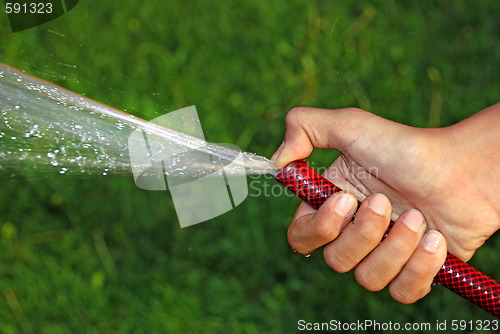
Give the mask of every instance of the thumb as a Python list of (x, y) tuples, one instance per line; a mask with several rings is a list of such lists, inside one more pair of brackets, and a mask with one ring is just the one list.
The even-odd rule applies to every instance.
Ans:
[(287, 115), (286, 120), (286, 127), (285, 138), (282, 144), (274, 154), (272, 160), (278, 168), (282, 168), (291, 161), (303, 159), (310, 155), (314, 148), (327, 148), (336, 149), (343, 153), (350, 147), (365, 130), (368, 123), (371, 123), (371, 119), (378, 117), (360, 109), (352, 108), (339, 109), (333, 110), (301, 107), (292, 109)]

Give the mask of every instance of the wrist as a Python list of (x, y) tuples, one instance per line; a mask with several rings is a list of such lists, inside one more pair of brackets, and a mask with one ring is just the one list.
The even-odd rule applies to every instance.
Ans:
[(492, 210), (496, 211), (497, 217), (496, 228), (500, 230), (500, 193), (497, 188), (500, 184), (500, 104), (495, 104), (456, 124), (447, 128), (443, 128), (445, 144), (454, 164), (460, 169), (460, 178), (465, 179), (474, 184), (477, 190), (490, 205)]

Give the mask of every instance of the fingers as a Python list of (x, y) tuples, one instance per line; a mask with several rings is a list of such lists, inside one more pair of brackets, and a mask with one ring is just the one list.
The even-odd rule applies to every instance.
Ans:
[(426, 224), (422, 215), (418, 210), (410, 210), (398, 218), (386, 239), (363, 260), (355, 270), (355, 276), (359, 284), (369, 291), (377, 291), (382, 289), (394, 279), (399, 274), (418, 246), (426, 229)]
[(430, 290), (433, 279), (440, 269), (446, 258), (446, 241), (443, 235), (436, 231), (429, 231), (424, 237), (416, 250), (410, 258), (399, 275), (394, 280), (389, 287), (389, 291), (392, 297), (397, 301), (404, 304), (412, 303), (424, 297)]
[(398, 218), (388, 236), (382, 241), (390, 222), (391, 204), (383, 194), (373, 194), (363, 201), (353, 222), (349, 223), (357, 207), (357, 201), (352, 194), (341, 192), (333, 195), (316, 211), (304, 203), (300, 206), (288, 231), (288, 241), (294, 250), (305, 255), (310, 254), (324, 245), (323, 254), (326, 263), (336, 272), (346, 272), (355, 268), (355, 276), (359, 284), (370, 291), (378, 291), (388, 285), (391, 296), (400, 303), (412, 303), (420, 299), (429, 292), (433, 279), (445, 261), (446, 253), (446, 241), (443, 235), (435, 230), (425, 233), (427, 225), (422, 214), (416, 210), (409, 210)]
[(325, 246), (323, 255), (326, 262), (332, 269), (338, 272), (348, 272), (356, 266), (375, 248), (379, 245), (388, 227), (390, 220), (391, 209), (389, 200), (383, 194), (374, 194), (364, 200), (357, 213), (354, 221), (346, 227), (340, 236), (333, 242)]
[(300, 205), (292, 222), (288, 230), (288, 240), (291, 247), (296, 251), (305, 255), (310, 254), (315, 250), (336, 239), (343, 229), (351, 219), (357, 207), (357, 200), (352, 194), (340, 192), (333, 195), (316, 211), (308, 205), (304, 203)]
[(442, 234), (436, 231), (429, 231), (424, 235), (427, 226), (421, 213), (416, 210), (411, 210), (399, 217), (387, 238), (364, 259), (355, 270), (355, 276), (359, 284), (370, 291), (377, 291), (389, 284), (389, 292), (396, 301), (406, 304), (415, 302), (425, 296), (430, 290), (434, 278), (444, 262), (446, 257), (446, 241)]

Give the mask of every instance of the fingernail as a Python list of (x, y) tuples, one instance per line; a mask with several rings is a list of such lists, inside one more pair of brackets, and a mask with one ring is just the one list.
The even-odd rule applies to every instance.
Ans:
[(351, 195), (346, 193), (342, 193), (337, 199), (334, 205), (333, 210), (343, 217), (347, 216), (352, 210), (355, 205), (356, 205), (356, 201), (354, 197)]
[(385, 215), (387, 211), (389, 203), (388, 199), (383, 195), (381, 194), (377, 194), (375, 195), (369, 199), (369, 201), (368, 205), (371, 210), (380, 215)]
[(288, 146), (285, 141), (280, 148), (279, 148), (274, 161), (274, 165), (279, 168), (282, 168), (287, 164), (293, 160), (294, 160), (289, 151)]
[(411, 230), (415, 232), (419, 231), (424, 222), (424, 220), (422, 214), (418, 211), (414, 209), (412, 209), (407, 212), (402, 219), (404, 224)]
[(273, 155), (272, 155), (271, 160), (274, 164), (275, 163), (281, 152), (285, 144), (285, 141), (283, 141), (279, 147)]
[(423, 245), (424, 249), (431, 253), (435, 253), (437, 250), (440, 244), (442, 239), (441, 234), (436, 231), (429, 231), (425, 236), (423, 240)]

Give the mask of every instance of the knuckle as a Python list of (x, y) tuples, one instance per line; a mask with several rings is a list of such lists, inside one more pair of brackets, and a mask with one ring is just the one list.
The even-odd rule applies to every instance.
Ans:
[(339, 252), (335, 251), (329, 251), (325, 247), (323, 256), (326, 263), (330, 268), (339, 273), (345, 273), (349, 271), (354, 267), (346, 257), (342, 256)]
[(415, 280), (423, 279), (427, 277), (431, 274), (430, 271), (430, 263), (424, 263), (421, 261), (410, 261), (405, 269), (410, 277)]
[(380, 280), (379, 276), (375, 272), (371, 270), (366, 266), (360, 264), (355, 270), (355, 277), (358, 283), (364, 288), (369, 291), (379, 291), (384, 288), (387, 283)]
[(410, 304), (416, 301), (418, 299), (415, 299), (411, 293), (405, 289), (399, 288), (395, 288), (391, 285), (390, 284), (389, 291), (389, 292), (392, 298), (396, 301), (402, 304)]
[(371, 244), (376, 243), (378, 244), (381, 240), (385, 231), (384, 225), (378, 221), (374, 219), (368, 221), (358, 222), (358, 229), (359, 233), (358, 235), (362, 242), (370, 243)]
[(400, 262), (402, 258), (406, 260), (403, 262), (407, 262), (407, 260), (415, 250), (417, 246), (418, 238), (416, 242), (412, 240), (407, 241), (407, 240), (396, 239), (394, 238), (388, 243), (388, 247), (385, 249), (386, 253), (386, 258), (391, 259), (398, 259)]
[(285, 121), (287, 125), (295, 124), (298, 123), (299, 119), (303, 113), (306, 108), (301, 107), (297, 107), (292, 109), (287, 113)]
[(414, 303), (422, 298), (430, 291), (430, 287), (426, 288), (415, 289), (410, 289), (407, 287), (395, 287), (391, 284), (389, 287), (389, 292), (392, 298), (396, 301), (402, 304), (410, 304)]
[(336, 235), (336, 231), (333, 224), (328, 220), (324, 219), (319, 219), (313, 225), (314, 233), (317, 237), (318, 239), (323, 241), (326, 243), (331, 241), (335, 239)]

